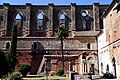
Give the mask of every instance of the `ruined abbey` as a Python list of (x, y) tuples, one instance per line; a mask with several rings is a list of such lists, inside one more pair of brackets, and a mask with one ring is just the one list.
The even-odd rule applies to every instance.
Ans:
[[(9, 52), (10, 46), (11, 35), (12, 31), (12, 27), (16, 24), (18, 24), (18, 30), (17, 49), (17, 53), (18, 64), (17, 62), (16, 67), (20, 64), (30, 64), (32, 67), (30, 74), (39, 74), (43, 72), (44, 72), (44, 67), (46, 66), (51, 70), (49, 71), (54, 71), (62, 67), (61, 62), (62, 64), (61, 55), (61, 47), (60, 40), (56, 39), (55, 34), (57, 29), (61, 23), (64, 24), (66, 33), (67, 34), (67, 38), (63, 40), (64, 59), (65, 69), (65, 74), (68, 74), (69, 71), (73, 71), (77, 72), (81, 74), (85, 74), (89, 73), (89, 69), (92, 68), (93, 75), (94, 74), (98, 74), (98, 51), (97, 38), (98, 34), (103, 28), (103, 23), (101, 17), (105, 11), (108, 6), (109, 5), (102, 5), (98, 3), (94, 3), (91, 5), (78, 5), (74, 3), (72, 3), (69, 5), (55, 5), (52, 3), (47, 4), (49, 5), (33, 5), (29, 3), (27, 3), (24, 5), (12, 5), (8, 3), (3, 3), (3, 5), (0, 5), (0, 47), (6, 54)], [(47, 64), (44, 63), (49, 63)]]

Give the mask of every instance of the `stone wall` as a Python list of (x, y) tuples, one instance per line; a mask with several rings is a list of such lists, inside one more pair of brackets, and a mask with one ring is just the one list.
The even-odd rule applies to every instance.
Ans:
[[(60, 40), (58, 40), (54, 38), (37, 38), (33, 37), (35, 38), (18, 38), (17, 45), (17, 49), (32, 49), (32, 44), (33, 46), (34, 42), (40, 43), (39, 44), (38, 46), (40, 46), (47, 50), (48, 49), (55, 50), (59, 50), (61, 49), (61, 45)], [(89, 50), (87, 46), (87, 44), (90, 44), (91, 46), (90, 50), (97, 50), (96, 38), (94, 37), (81, 37), (77, 38), (73, 38), (75, 39), (71, 38), (68, 38), (64, 40), (63, 44), (63, 48), (66, 50)], [(6, 42), (10, 42), (11, 39), (9, 38), (4, 38), (0, 39), (0, 47), (3, 49)]]
[[(105, 44), (103, 45), (99, 45), (98, 43), (98, 46), (100, 46), (99, 51), (98, 49), (100, 62), (99, 63), (100, 73), (103, 74), (108, 71), (109, 72), (111, 73), (118, 78), (120, 78), (120, 73), (119, 75), (120, 68), (119, 70), (120, 62), (120, 58), (119, 60), (120, 55), (119, 57), (120, 47), (119, 48), (120, 44), (120, 37), (119, 33), (120, 27), (120, 15), (119, 6), (118, 9), (115, 9), (115, 7), (119, 4), (115, 1), (112, 1), (112, 2), (107, 10), (103, 16), (103, 20), (104, 24), (102, 25), (104, 25), (103, 32), (101, 36), (102, 37), (97, 37), (99, 38), (99, 42), (102, 44)], [(106, 61), (107, 59), (107, 63)]]
[[(59, 40), (55, 38), (55, 34), (56, 30), (61, 23), (61, 22), (65, 25), (65, 29), (68, 35), (66, 39), (64, 39), (63, 44), (63, 48), (65, 51), (69, 51), (69, 55), (74, 55), (77, 51), (81, 51), (81, 53), (77, 54), (75, 54), (79, 56), (82, 52), (86, 53), (88, 55), (94, 52), (94, 50), (96, 54), (97, 50), (97, 36), (100, 30), (101, 28), (102, 30), (102, 25), (100, 21), (101, 20), (100, 18), (103, 13), (107, 7), (109, 5), (101, 5), (98, 3), (93, 3), (93, 5), (77, 5), (74, 3), (69, 4), (71, 5), (55, 5), (52, 3), (47, 4), (49, 5), (33, 5), (29, 3), (26, 3), (26, 5), (11, 5), (7, 3), (2, 4), (4, 5), (0, 5), (0, 46), (3, 50), (8, 52), (10, 50), (5, 47), (10, 45), (10, 43), (12, 30), (12, 26), (13, 26), (18, 23), (18, 35), (17, 48), (17, 52), (22, 55), (18, 55), (18, 64), (24, 63), (31, 64), (32, 66), (32, 74), (36, 74), (43, 57), (43, 55), (47, 53), (47, 51), (54, 51), (50, 54), (52, 55), (56, 55), (56, 51), (61, 51), (61, 45), (60, 40)], [(78, 73), (82, 73), (83, 69), (83, 67), (78, 64), (77, 63), (75, 67), (74, 65), (75, 71), (76, 71), (80, 72)], [(60, 19), (61, 14), (65, 15), (65, 19)], [(39, 19), (38, 15), (42, 13), (42, 18), (40, 17)], [(78, 58), (74, 60), (77, 61), (82, 60)], [(9, 45), (5, 45), (8, 41)], [(61, 65), (56, 66), (59, 68)], [(64, 63), (68, 64), (68, 61)], [(37, 66), (36, 70), (34, 68)], [(65, 68), (68, 69), (68, 66)], [(53, 69), (54, 68), (50, 69), (53, 70)]]
[[(16, 15), (19, 14), (20, 14), (22, 22), (22, 36), (26, 35), (27, 34), (32, 35), (31, 33), (35, 31), (38, 31), (39, 33), (39, 30), (37, 30), (37, 15), (40, 13), (42, 13), (44, 17), (44, 21), (45, 29), (44, 31), (49, 31), (54, 30), (57, 26), (58, 28), (60, 20), (59, 18), (61, 14), (64, 14), (65, 16), (66, 22), (65, 20), (65, 25), (67, 28), (67, 30), (71, 31), (75, 30), (80, 31), (100, 30), (100, 20), (99, 22), (100, 16), (107, 6), (108, 5), (100, 5), (95, 3), (92, 5), (76, 5), (75, 3), (71, 3), (71, 5), (56, 5), (52, 4), (44, 5), (33, 5), (29, 3), (26, 3), (26, 5), (11, 5), (7, 3), (2, 4), (4, 5), (0, 5), (0, 23), (1, 35), (9, 35), (11, 34), (11, 30), (13, 25), (16, 24)], [(87, 22), (83, 23), (83, 21), (84, 20)], [(83, 26), (86, 27), (83, 30)], [(86, 14), (86, 16), (84, 15), (81, 14)], [(38, 34), (37, 32), (36, 34)], [(95, 11), (96, 10), (98, 11)], [(85, 23), (85, 26), (84, 25)], [(9, 31), (6, 31), (7, 30)]]

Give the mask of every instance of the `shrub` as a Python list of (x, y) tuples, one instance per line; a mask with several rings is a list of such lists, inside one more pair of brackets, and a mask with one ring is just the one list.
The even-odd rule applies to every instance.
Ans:
[(21, 75), (23, 75), (19, 72), (14, 72), (5, 80), (22, 80), (22, 79)]
[(21, 73), (24, 78), (31, 69), (31, 66), (26, 64), (20, 64), (20, 66), (18, 70), (20, 71), (18, 72), (22, 72)]
[(59, 69), (57, 69), (55, 73), (56, 73), (57, 76), (60, 76), (64, 74), (64, 70), (61, 68)]
[(6, 58), (6, 57), (0, 48), (0, 78), (2, 78), (4, 74), (5, 76), (8, 72), (8, 64)]

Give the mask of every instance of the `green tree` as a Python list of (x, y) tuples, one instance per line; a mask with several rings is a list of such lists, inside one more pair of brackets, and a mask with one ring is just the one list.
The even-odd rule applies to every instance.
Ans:
[(63, 69), (59, 68), (61, 69), (57, 69), (55, 73), (57, 76), (62, 76), (64, 73)]
[(64, 59), (63, 46), (63, 39), (64, 39), (69, 35), (66, 34), (65, 27), (63, 24), (59, 24), (61, 25), (58, 27), (56, 35), (59, 40), (60, 38), (61, 43), (61, 47), (62, 55), (62, 63), (63, 75), (64, 73)]
[(9, 72), (12, 72), (14, 69), (17, 61), (16, 56), (17, 52), (16, 54), (17, 41), (17, 25), (14, 25), (12, 29), (11, 42), (10, 52), (8, 53), (7, 58), (9, 68)]
[(10, 74), (10, 76), (4, 80), (22, 80), (22, 76), (20, 75), (23, 75), (19, 72), (12, 72), (14, 73)]
[(8, 70), (8, 67), (6, 57), (0, 48), (0, 78), (2, 78), (2, 76), (7, 74)]
[(29, 72), (31, 71), (31, 65), (25, 64), (21, 64), (18, 66), (20, 66), (18, 70), (20, 73), (21, 71), (22, 76), (25, 77), (28, 73)]

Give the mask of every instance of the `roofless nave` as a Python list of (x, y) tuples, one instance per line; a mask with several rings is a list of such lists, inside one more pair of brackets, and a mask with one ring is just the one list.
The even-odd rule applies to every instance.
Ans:
[(71, 5), (55, 5), (51, 3), (47, 5), (33, 5), (29, 3), (26, 3), (26, 5), (11, 5), (7, 3), (2, 4), (4, 5), (0, 5), (0, 48), (4, 49), (4, 53), (9, 51), (10, 41), (11, 29), (14, 24), (18, 24), (18, 33), (17, 52), (20, 54), (17, 56), (18, 60), (18, 64), (16, 65), (27, 63), (27, 64), (31, 64), (32, 66), (31, 74), (39, 74), (43, 71), (45, 59), (47, 59), (47, 63), (51, 64), (47, 65), (50, 69), (51, 71), (55, 71), (56, 69), (61, 68), (61, 50), (60, 41), (55, 39), (55, 35), (54, 35), (58, 26), (62, 23), (64, 23), (65, 29), (68, 36), (66, 40), (64, 40), (63, 48), (64, 50), (65, 75), (66, 74), (68, 74), (68, 71), (75, 71), (81, 74), (89, 73), (89, 68), (93, 68), (93, 74), (98, 74), (98, 67), (97, 40), (97, 36), (100, 31), (103, 27), (101, 17), (108, 5), (102, 5), (98, 3), (94, 3), (91, 5), (77, 5), (74, 3), (69, 4)]

